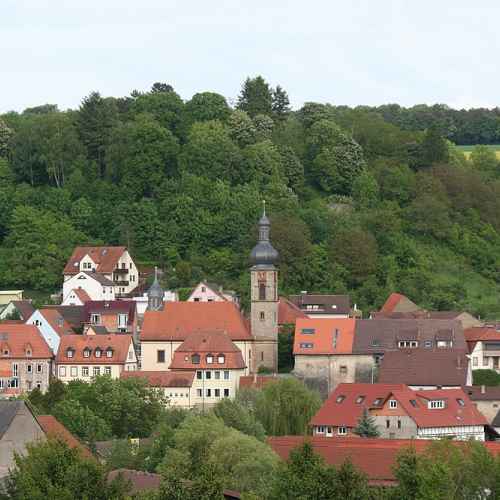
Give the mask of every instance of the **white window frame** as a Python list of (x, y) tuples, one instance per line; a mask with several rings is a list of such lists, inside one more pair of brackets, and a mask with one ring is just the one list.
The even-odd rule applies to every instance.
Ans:
[(389, 408), (392, 409), (397, 409), (398, 407), (398, 405), (397, 400), (392, 399), (390, 400), (389, 401)]
[(59, 366), (59, 376), (62, 377), (66, 377), (66, 367), (64, 366)]
[(344, 426), (339, 426), (337, 429), (337, 434), (340, 435), (347, 435), (347, 428)]

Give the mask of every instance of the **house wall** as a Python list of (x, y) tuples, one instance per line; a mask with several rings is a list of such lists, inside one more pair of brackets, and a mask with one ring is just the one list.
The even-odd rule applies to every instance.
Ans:
[(29, 410), (26, 405), (22, 405), (6, 431), (0, 441), (0, 477), (6, 476), (9, 468), (14, 467), (14, 452), (21, 454), (26, 454), (26, 445), (37, 440), (45, 440), (45, 434)]
[[(130, 255), (128, 251), (125, 251), (122, 255), (118, 261), (117, 266), (119, 268), (123, 268), (128, 269), (128, 273), (125, 275), (114, 275), (119, 280), (128, 280), (128, 285), (119, 284), (115, 284), (115, 294), (129, 293), (138, 286), (139, 276), (137, 268)], [(115, 281), (113, 277), (109, 277), (113, 281)]]
[[(145, 371), (153, 370), (154, 371), (163, 371), (168, 370), (171, 362), (173, 358), (173, 354), (177, 348), (183, 343), (179, 341), (166, 342), (156, 341), (141, 341), (141, 369)], [(165, 363), (157, 363), (157, 350), (165, 350)]]
[[(483, 341), (478, 341), (475, 346), (470, 356), (470, 366), (472, 371), (479, 369), (492, 369), (499, 373), (500, 373), (500, 356), (498, 351), (489, 351), (485, 350)], [(495, 356), (490, 355), (495, 353)]]
[[(194, 379), (192, 389), (192, 400), (193, 406), (202, 407), (209, 407), (215, 405), (221, 399), (225, 397), (234, 398), (239, 387), (239, 383), (240, 377), (244, 375), (244, 370), (228, 369), (230, 370), (198, 370)], [(224, 396), (224, 389), (228, 390), (228, 395)], [(216, 396), (216, 388), (220, 391), (219, 396)], [(210, 372), (210, 379), (207, 379), (207, 372)], [(229, 378), (226, 379), (224, 373), (228, 373)], [(199, 378), (201, 372), (202, 379)], [(216, 377), (219, 372), (219, 378)], [(210, 395), (207, 393), (209, 389)]]
[[(120, 373), (124, 370), (129, 371), (137, 371), (137, 363), (109, 364), (105, 363), (105, 358), (103, 358), (102, 363), (89, 363), (85, 364), (81, 363), (57, 363), (56, 368), (56, 374), (57, 378), (66, 383), (73, 380), (79, 380), (90, 381), (94, 375), (94, 367), (99, 367), (99, 375), (106, 375), (106, 368), (110, 368), (111, 372), (110, 374), (111, 378), (116, 379), (120, 377)], [(83, 368), (88, 368), (89, 373), (87, 376), (83, 374)], [(65, 374), (62, 372), (61, 367), (65, 368)]]
[(350, 354), (328, 355), (311, 355), (297, 354), (295, 358), (294, 374), (298, 377), (305, 380), (308, 384), (317, 388), (321, 393), (325, 397), (333, 391), (339, 383), (368, 382), (372, 382), (372, 376), (376, 377), (376, 366), (372, 355), (354, 355)]
[(16, 290), (12, 291), (8, 290), (6, 291), (0, 291), (0, 305), (6, 305), (12, 301), (24, 300), (23, 299), (23, 291), (21, 290)]
[(39, 330), (46, 342), (49, 347), (56, 355), (59, 347), (60, 339), (58, 334), (52, 327), (50, 324), (40, 312), (38, 309), (32, 315), (25, 323), (28, 324), (37, 326)]
[(304, 308), (301, 310), (305, 313), (308, 318), (315, 319), (336, 319), (349, 318), (349, 314), (337, 314), (333, 313), (329, 314), (316, 314), (311, 312)]
[(84, 304), (72, 289), (65, 297), (63, 293), (63, 300), (60, 305), (68, 305), (81, 306)]
[[(35, 358), (0, 359), (0, 369), (11, 371), (11, 379), (16, 377), (18, 390), (21, 393), (27, 392), (38, 387), (44, 394), (48, 389), (50, 376), (52, 367), (52, 363), (51, 359)], [(14, 376), (17, 371), (17, 377)], [(5, 385), (2, 389), (6, 389)]]
[(225, 300), (217, 293), (205, 284), (200, 282), (193, 291), (188, 299), (189, 302), (221, 302)]
[(401, 405), (397, 401), (397, 408), (391, 408), (388, 400), (381, 409), (373, 409), (369, 412), (375, 419), (376, 424), (380, 433), (380, 438), (386, 438), (409, 439), (417, 436), (417, 426), (413, 419), (408, 414)]
[(500, 400), (490, 400), (486, 401), (473, 401), (479, 411), (483, 414), (490, 424), (499, 412), (500, 404)]
[(163, 388), (155, 388), (163, 392), (164, 396), (168, 398), (168, 404), (170, 407), (183, 408), (188, 409), (193, 407), (193, 389), (190, 387), (169, 387)]
[(100, 300), (115, 300), (115, 289), (111, 286), (104, 286), (96, 280), (82, 272), (66, 278), (63, 284), (63, 295), (64, 301), (73, 289), (82, 289), (87, 292), (91, 300), (99, 301)]
[(471, 439), (484, 442), (485, 438), (484, 426), (454, 426), (452, 427), (424, 428), (418, 429), (417, 439), (433, 439), (452, 438), (458, 440), (469, 440)]

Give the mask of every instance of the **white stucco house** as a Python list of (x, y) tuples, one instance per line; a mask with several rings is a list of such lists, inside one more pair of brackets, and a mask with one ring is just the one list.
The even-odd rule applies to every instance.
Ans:
[(86, 300), (83, 299), (83, 295), (87, 296), (89, 300), (93, 300), (97, 301), (104, 300), (115, 300), (115, 288), (114, 283), (102, 275), (87, 271), (83, 271), (68, 277), (63, 284), (63, 298), (62, 305), (82, 305)]

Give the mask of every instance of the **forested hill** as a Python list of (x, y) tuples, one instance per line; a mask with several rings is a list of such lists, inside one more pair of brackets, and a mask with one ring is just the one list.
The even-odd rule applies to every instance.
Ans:
[(248, 253), (255, 240), (255, 225), (265, 198), (272, 221), (271, 237), (281, 256), (281, 292), (348, 292), (365, 312), (380, 305), (391, 291), (401, 291), (424, 307), (439, 309), (465, 308), (482, 316), (500, 317), (499, 284), (500, 238), (500, 170), (494, 151), (478, 146), (467, 160), (447, 139), (462, 137), (464, 144), (498, 141), (498, 110), (454, 111), (442, 106), (405, 109), (396, 106), (351, 108), (311, 103), (291, 112), (285, 89), (271, 88), (261, 77), (245, 81), (234, 110), (221, 95), (211, 92), (198, 93), (185, 103), (168, 84), (155, 84), (149, 93), (133, 92), (130, 97), (104, 98), (93, 92), (83, 99), (79, 110), (60, 112), (55, 105), (46, 105), (0, 116), (0, 288), (15, 287), (52, 291), (61, 286), (63, 264), (75, 245), (85, 243), (128, 244), (139, 263), (160, 265), (165, 271), (165, 283), (169, 288), (187, 287), (204, 277), (239, 291), (244, 299), (248, 291)]

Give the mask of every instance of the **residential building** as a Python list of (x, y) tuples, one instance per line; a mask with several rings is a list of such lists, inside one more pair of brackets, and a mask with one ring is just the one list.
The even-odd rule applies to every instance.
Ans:
[(10, 302), (23, 300), (23, 290), (0, 290), (0, 306), (9, 304)]
[(51, 373), (53, 353), (36, 326), (23, 324), (0, 324), (0, 397), (8, 397), (26, 392), (38, 387), (43, 393), (47, 390)]
[(97, 326), (106, 329), (101, 332), (96, 330), (92, 333), (129, 333), (135, 335), (137, 328), (136, 304), (132, 301), (87, 301), (84, 306), (84, 333), (88, 334), (92, 332), (92, 328)]
[(373, 379), (375, 374), (372, 368), (368, 374), (359, 374), (360, 367), (373, 365), (371, 355), (353, 355), (353, 348), (356, 320), (352, 318), (328, 319), (323, 318), (315, 319), (305, 318), (307, 319), (297, 319), (295, 331), (293, 352), (295, 360), (294, 374), (305, 381), (309, 385), (315, 387), (326, 397), (339, 383), (356, 381), (363, 375), (367, 376), (369, 381)]
[(94, 376), (107, 375), (118, 379), (123, 371), (132, 371), (137, 370), (137, 359), (131, 335), (125, 334), (110, 334), (108, 335), (67, 335), (62, 337), (57, 355), (55, 360), (57, 377), (64, 382), (78, 379), (88, 381)]
[(293, 295), (289, 296), (289, 300), (302, 310), (309, 318), (324, 318), (331, 319), (348, 318), (351, 313), (350, 300), (349, 296), (345, 295), (308, 294), (308, 291), (304, 291), (299, 295)]
[(196, 374), (196, 371), (123, 371), (119, 377), (123, 379), (136, 378), (145, 379), (148, 385), (163, 392), (164, 396), (168, 398), (169, 405), (173, 407), (187, 408), (191, 408), (195, 406), (196, 390), (193, 386)]
[(469, 385), (462, 387), (463, 391), (467, 394), (471, 401), (475, 404), (477, 408), (486, 418), (489, 423), (496, 431), (500, 433), (500, 416), (499, 418), (500, 410), (500, 386), (475, 386)]
[(500, 374), (500, 329), (495, 326), (485, 326), (483, 327), (472, 327), (465, 330), (464, 333), (470, 355), (472, 370), (483, 369), (491, 369)]
[(364, 411), (368, 411), (379, 431), (381, 437), (404, 439), (448, 439), (485, 441), (485, 432), (488, 422), (471, 401), (462, 389), (450, 389), (415, 391), (402, 384), (340, 384), (330, 396), (310, 422), (314, 435), (323, 435), (327, 437), (356, 437), (354, 431)]
[(465, 351), (460, 352), (453, 350), (435, 348), (430, 350), (420, 349), (406, 349), (395, 351), (387, 351), (384, 355), (378, 370), (377, 381), (381, 383), (402, 383), (415, 390), (457, 388), (466, 385), (472, 385), (472, 375), (468, 358)]
[(223, 290), (223, 287), (214, 283), (210, 283), (202, 281), (193, 290), (187, 300), (190, 302), (210, 302), (227, 301), (239, 304), (239, 302), (236, 292), (229, 290)]
[[(139, 273), (135, 264), (126, 247), (122, 246), (112, 247), (114, 246), (86, 247), (76, 247), (66, 265), (63, 272), (65, 282), (81, 272), (90, 272), (101, 276), (112, 282), (115, 296), (116, 297), (128, 294), (139, 285)], [(96, 299), (90, 292), (89, 295), (93, 300), (111, 300), (115, 297), (103, 297)], [(71, 289), (80, 287), (72, 285)], [(64, 291), (69, 292), (68, 287)], [(62, 296), (67, 296), (64, 292)]]
[[(137, 315), (142, 318), (148, 307), (149, 296), (147, 291), (141, 295), (122, 299), (123, 300), (129, 300), (134, 301), (136, 305)], [(163, 297), (162, 302), (174, 302), (179, 301), (179, 298), (177, 292), (168, 290), (164, 290), (163, 293)]]
[(18, 319), (24, 322), (28, 320), (35, 310), (32, 304), (29, 300), (10, 301), (0, 313), (0, 320), (11, 319)]
[(117, 293), (117, 288), (114, 282), (104, 275), (88, 271), (81, 271), (76, 274), (65, 276), (65, 280), (63, 284), (62, 301), (62, 305), (80, 305), (79, 302), (84, 303), (82, 297), (88, 297), (92, 300), (114, 300)]
[[(348, 460), (358, 469), (366, 475), (370, 486), (397, 486), (397, 480), (394, 474), (397, 464), (397, 460), (402, 451), (411, 447), (418, 453), (424, 452), (431, 442), (427, 440), (401, 439), (363, 439), (339, 438), (333, 439), (321, 436), (281, 436), (268, 438), (268, 442), (274, 452), (278, 454), (282, 460), (287, 461), (292, 451), (306, 442), (310, 444), (315, 452), (323, 458), (328, 465), (338, 467)], [(485, 442), (484, 446), (494, 455), (498, 455), (500, 451), (500, 443), (492, 442)]]

